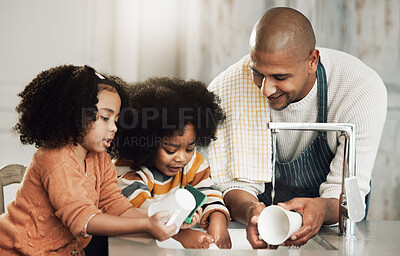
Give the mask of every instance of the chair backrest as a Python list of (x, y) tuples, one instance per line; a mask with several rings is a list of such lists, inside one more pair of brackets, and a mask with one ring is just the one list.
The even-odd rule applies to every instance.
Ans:
[(7, 165), (0, 169), (0, 214), (4, 213), (4, 198), (3, 187), (14, 183), (20, 183), (22, 180), (25, 173), (26, 167), (22, 165), (18, 164), (9, 164), (11, 165)]

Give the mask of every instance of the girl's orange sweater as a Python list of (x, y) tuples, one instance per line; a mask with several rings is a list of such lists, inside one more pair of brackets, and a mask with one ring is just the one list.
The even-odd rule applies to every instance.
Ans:
[(132, 206), (121, 193), (120, 189), (117, 185), (117, 176), (115, 168), (107, 152), (99, 153), (88, 153), (86, 160), (86, 172), (79, 167), (78, 160), (69, 145), (59, 149), (51, 149), (39, 148), (34, 155), (19, 189), (17, 192), (15, 200), (8, 205), (8, 212), (0, 216), (0, 255), (80, 255), (83, 249), (90, 242), (90, 236), (86, 236), (86, 226), (90, 217), (102, 212), (114, 215), (120, 215)]

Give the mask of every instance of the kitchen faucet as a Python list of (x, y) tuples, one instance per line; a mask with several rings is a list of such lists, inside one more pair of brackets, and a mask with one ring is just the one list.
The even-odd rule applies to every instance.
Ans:
[[(354, 124), (342, 123), (293, 123), (273, 122), (269, 122), (268, 127), (274, 137), (281, 130), (296, 130), (319, 131), (334, 131), (341, 132), (341, 136), (345, 136), (344, 158), (342, 176), (342, 185), (339, 203), (339, 228), (338, 233), (346, 236), (347, 237), (356, 237), (356, 222), (360, 221), (364, 218), (365, 210), (365, 206), (360, 193), (356, 176), (356, 128)], [(273, 146), (273, 154), (276, 154), (275, 149), (277, 147)]]

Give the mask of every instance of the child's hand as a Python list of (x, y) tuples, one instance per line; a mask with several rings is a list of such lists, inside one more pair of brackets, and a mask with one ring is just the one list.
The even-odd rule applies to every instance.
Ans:
[(183, 229), (185, 230), (180, 230), (178, 234), (173, 237), (173, 238), (181, 243), (184, 248), (204, 249), (208, 249), (210, 245), (214, 242), (214, 240), (212, 236), (204, 232), (196, 230), (190, 229)]
[(219, 248), (224, 249), (230, 249), (232, 246), (230, 236), (227, 227), (227, 221), (225, 215), (222, 213), (217, 211), (212, 213), (209, 217), (209, 221), (210, 221), (207, 231), (208, 234), (212, 235), (215, 241), (215, 243)]
[(200, 221), (200, 217), (202, 214), (202, 209), (200, 206), (193, 215), (192, 220), (192, 222), (191, 223), (187, 223), (185, 222), (181, 225), (180, 229), (188, 229), (192, 227), (197, 223)]
[(171, 237), (175, 234), (176, 230), (176, 225), (174, 224), (168, 226), (164, 225), (166, 224), (166, 220), (169, 216), (169, 212), (167, 211), (161, 211), (149, 217), (149, 224), (148, 233), (150, 234), (158, 240), (163, 241)]

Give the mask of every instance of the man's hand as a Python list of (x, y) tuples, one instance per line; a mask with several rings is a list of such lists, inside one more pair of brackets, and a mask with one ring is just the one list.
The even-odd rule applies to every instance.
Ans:
[(232, 219), (238, 222), (246, 224), (246, 229), (247, 239), (251, 245), (255, 249), (267, 248), (276, 249), (278, 246), (268, 246), (264, 241), (259, 239), (259, 235), (257, 226), (258, 222), (258, 218), (262, 210), (266, 207), (263, 203), (259, 202), (258, 198), (247, 192), (243, 190), (237, 189), (233, 189), (226, 193), (224, 200), (226, 205), (230, 211)]
[(253, 249), (257, 249), (266, 248), (269, 246), (263, 240), (259, 239), (259, 234), (257, 226), (258, 222), (258, 219), (260, 214), (265, 207), (264, 203), (259, 203), (250, 208), (247, 215), (246, 228), (247, 239), (253, 248)]
[(286, 246), (300, 246), (306, 243), (310, 239), (317, 234), (323, 223), (324, 224), (332, 224), (338, 222), (338, 212), (339, 200), (334, 198), (295, 198), (285, 203), (279, 203), (277, 204), (287, 210), (295, 210), (300, 213), (303, 217), (303, 225), (297, 232), (293, 233), (289, 239), (285, 243)]

